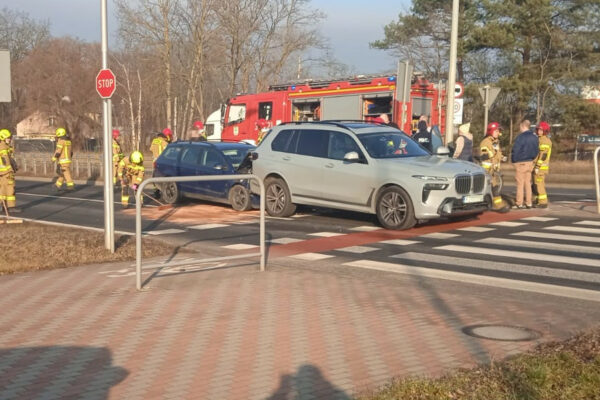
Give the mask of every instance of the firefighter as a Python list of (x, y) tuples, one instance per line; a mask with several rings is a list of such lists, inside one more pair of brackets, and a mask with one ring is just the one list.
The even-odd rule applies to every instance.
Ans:
[(15, 185), (15, 179), (14, 174), (16, 171), (16, 164), (13, 158), (13, 151), (9, 143), (11, 136), (10, 130), (2, 129), (0, 132), (0, 201), (7, 209), (6, 211), (10, 213), (20, 212), (20, 209), (16, 208)]
[(534, 207), (543, 208), (548, 208), (548, 200), (545, 185), (545, 177), (548, 173), (549, 169), (549, 164), (552, 147), (552, 143), (548, 136), (550, 130), (550, 126), (546, 121), (541, 121), (536, 129), (536, 133), (539, 139), (539, 151), (538, 155), (534, 161), (533, 179), (533, 192), (536, 197), (536, 202), (534, 203)]
[(112, 134), (113, 139), (112, 144), (113, 153), (112, 151), (113, 169), (113, 184), (116, 185), (118, 176), (118, 169), (119, 163), (124, 157), (120, 144), (118, 140), (120, 136), (120, 131), (117, 129), (113, 129)]
[(194, 137), (197, 137), (199, 141), (207, 141), (207, 137), (204, 125), (201, 121), (195, 121), (193, 124), (193, 129), (195, 133)]
[(153, 163), (157, 159), (171, 141), (172, 139), (172, 132), (170, 128), (165, 128), (162, 132), (158, 133), (156, 137), (152, 141), (150, 149), (153, 155)]
[(505, 212), (509, 210), (509, 205), (503, 199), (500, 192), (501, 188), (500, 163), (506, 161), (506, 157), (502, 155), (499, 139), (500, 134), (500, 125), (496, 122), (492, 122), (488, 124), (486, 131), (486, 136), (480, 145), (480, 155), (481, 165), (491, 177), (492, 193), (492, 210), (497, 211)]
[(257, 146), (261, 142), (266, 134), (269, 130), (269, 124), (267, 120), (261, 118), (261, 119), (257, 120), (256, 125), (259, 131), (258, 133), (257, 142)]
[(127, 158), (123, 158), (119, 163), (118, 172), (118, 176), (120, 180), (122, 189), (121, 194), (121, 201), (124, 208), (128, 207), (129, 198), (131, 192), (135, 197), (135, 194), (144, 177), (143, 154), (139, 151), (135, 151)]
[(55, 184), (57, 190), (60, 191), (64, 182), (66, 182), (66, 186), (67, 190), (74, 190), (74, 184), (70, 170), (72, 159), (72, 145), (70, 137), (69, 137), (65, 128), (61, 127), (57, 129), (55, 134), (57, 139), (55, 151), (51, 161), (57, 162), (57, 171), (58, 177)]

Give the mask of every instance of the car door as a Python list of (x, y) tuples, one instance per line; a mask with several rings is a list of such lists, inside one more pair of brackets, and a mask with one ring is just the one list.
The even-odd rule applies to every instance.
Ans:
[[(228, 163), (221, 152), (214, 148), (206, 148), (206, 149), (202, 156), (198, 165), (197, 172), (198, 175), (211, 175), (209, 176), (231, 174), (236, 173), (231, 170)], [(222, 199), (227, 197), (229, 187), (231, 186), (231, 182), (225, 181), (206, 181), (202, 183), (203, 192), (205, 195), (217, 198)]]
[[(373, 168), (367, 162), (364, 155), (353, 137), (345, 133), (336, 131), (329, 131), (329, 139), (327, 157), (319, 162), (322, 167), (322, 179), (323, 197), (328, 200), (331, 200), (346, 204), (366, 206), (374, 189), (376, 180), (373, 174)], [(359, 161), (344, 161), (344, 155), (350, 152), (356, 152), (359, 156)]]
[[(198, 169), (200, 164), (200, 160), (202, 159), (206, 149), (204, 146), (196, 145), (190, 145), (184, 149), (180, 158), (178, 176), (191, 176), (198, 175)], [(181, 182), (180, 187), (183, 191), (192, 193), (205, 194), (206, 191), (204, 182)]]
[(296, 131), (289, 148), (289, 152), (283, 158), (286, 164), (285, 176), (292, 194), (310, 198), (321, 198), (323, 190), (322, 184), (323, 162), (327, 158), (328, 131), (312, 129), (295, 130)]

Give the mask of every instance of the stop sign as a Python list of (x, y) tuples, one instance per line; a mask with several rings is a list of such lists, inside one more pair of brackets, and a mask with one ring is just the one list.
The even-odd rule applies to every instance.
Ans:
[(116, 88), (116, 79), (114, 73), (109, 69), (101, 69), (96, 78), (96, 89), (101, 98), (110, 98), (113, 94)]

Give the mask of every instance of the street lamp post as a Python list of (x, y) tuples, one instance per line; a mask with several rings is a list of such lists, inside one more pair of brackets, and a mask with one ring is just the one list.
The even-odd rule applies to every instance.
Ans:
[(447, 103), (446, 106), (446, 144), (453, 142), (453, 124), (455, 92), (456, 76), (457, 47), (458, 31), (459, 7), (459, 0), (453, 0), (452, 12), (451, 35), (450, 47), (449, 68), (446, 92)]

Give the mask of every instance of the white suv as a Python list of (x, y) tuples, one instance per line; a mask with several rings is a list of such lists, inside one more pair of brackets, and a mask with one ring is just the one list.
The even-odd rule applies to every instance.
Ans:
[(282, 217), (294, 214), (297, 204), (327, 207), (376, 214), (382, 226), (389, 229), (409, 229), (419, 220), (433, 219), (442, 216), (458, 216), (479, 214), (487, 210), (492, 197), (489, 179), (481, 167), (472, 163), (448, 158), (446, 148), (437, 149), (440, 154), (432, 155), (426, 150), (401, 131), (386, 125), (357, 122), (320, 121), (316, 122), (286, 123), (273, 128), (253, 152), (252, 172), (264, 180), (266, 188), (266, 208), (269, 215)]

